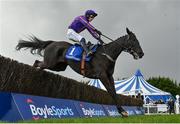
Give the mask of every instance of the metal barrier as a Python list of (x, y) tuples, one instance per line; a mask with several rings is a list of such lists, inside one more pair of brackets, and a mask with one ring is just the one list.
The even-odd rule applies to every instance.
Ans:
[(168, 106), (165, 104), (144, 104), (143, 106), (145, 110), (145, 114), (168, 114)]
[[(169, 109), (167, 104), (144, 104), (143, 107), (145, 111), (146, 116), (147, 115), (154, 114), (169, 114)], [(180, 114), (180, 104), (176, 102), (175, 101), (174, 112), (176, 114)]]

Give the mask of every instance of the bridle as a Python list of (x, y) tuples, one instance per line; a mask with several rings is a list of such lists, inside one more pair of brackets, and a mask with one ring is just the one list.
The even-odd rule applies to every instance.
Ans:
[[(121, 43), (120, 45), (118, 41), (117, 44), (118, 44), (122, 47), (124, 52), (127, 52), (136, 56), (137, 58), (138, 56), (138, 55), (133, 49), (132, 45), (127, 47), (128, 46), (123, 46)], [(115, 61), (112, 57), (107, 54), (106, 55), (106, 51), (103, 45), (102, 46), (104, 51), (105, 52), (101, 54), (104, 55), (110, 60), (110, 61), (115, 62)], [(110, 38), (103, 34), (102, 35), (102, 36), (108, 39), (113, 42), (114, 42), (114, 40)], [(127, 39), (126, 40), (128, 41), (130, 37), (131, 36), (127, 35)], [(104, 42), (104, 44), (105, 44), (105, 43)]]

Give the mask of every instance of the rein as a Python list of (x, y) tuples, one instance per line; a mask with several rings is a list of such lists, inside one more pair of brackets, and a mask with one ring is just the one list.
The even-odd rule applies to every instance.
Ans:
[[(115, 62), (115, 61), (112, 57), (107, 54), (106, 55), (106, 51), (103, 45), (102, 46), (104, 51), (105, 52), (101, 54), (104, 55), (110, 60), (110, 61)], [(112, 41), (115, 41), (103, 34), (99, 35), (101, 36), (101, 35), (108, 39)]]
[[(114, 42), (114, 40), (103, 34), (101, 35), (103, 36), (113, 42)], [(125, 49), (130, 49), (128, 48), (127, 48), (121, 44), (120, 44), (117, 42), (119, 45)], [(127, 41), (129, 39), (129, 35), (127, 35)]]
[(115, 41), (114, 40), (110, 38), (103, 34), (101, 35), (103, 36), (111, 41)]
[[(102, 46), (104, 51), (105, 52), (101, 54), (104, 55), (110, 60), (110, 61), (115, 62), (115, 61), (112, 57), (107, 54), (106, 55), (106, 51), (103, 45)], [(103, 34), (101, 34), (102, 36), (113, 42), (114, 42), (114, 40)], [(124, 46), (121, 45), (123, 44), (120, 44), (117, 42), (119, 45), (125, 49), (125, 51), (128, 51), (130, 49), (132, 48), (127, 48)], [(128, 34), (127, 41), (129, 39), (129, 35)]]

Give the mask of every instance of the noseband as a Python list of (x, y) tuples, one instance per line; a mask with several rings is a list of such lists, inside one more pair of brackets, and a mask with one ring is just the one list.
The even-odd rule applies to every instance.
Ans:
[[(130, 45), (130, 46), (119, 44), (121, 43), (117, 42), (123, 49), (124, 52), (127, 52), (133, 55), (138, 56), (138, 54), (133, 50), (134, 46)], [(126, 41), (129, 42), (128, 39), (129, 41), (130, 36), (129, 35), (125, 35), (127, 36)]]

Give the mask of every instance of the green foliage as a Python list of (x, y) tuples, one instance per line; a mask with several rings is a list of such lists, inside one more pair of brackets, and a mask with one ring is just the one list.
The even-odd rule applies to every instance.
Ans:
[(171, 78), (163, 77), (159, 77), (161, 76), (157, 77), (152, 77), (147, 80), (147, 82), (148, 82), (154, 86), (164, 91), (169, 92), (174, 96), (178, 94), (180, 94), (180, 82), (179, 85), (176, 81), (169, 79)]

